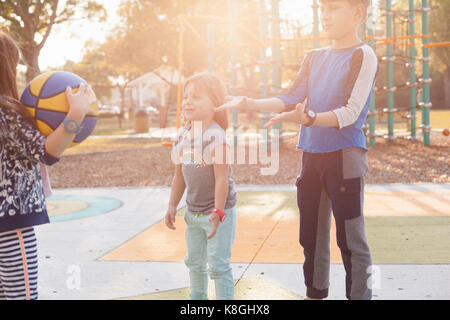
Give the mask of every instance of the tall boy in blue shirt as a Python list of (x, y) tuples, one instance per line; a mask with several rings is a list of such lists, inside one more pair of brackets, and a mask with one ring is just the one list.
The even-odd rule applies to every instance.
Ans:
[(366, 140), (362, 128), (369, 110), (370, 100), (378, 69), (378, 60), (373, 50), (358, 38), (358, 27), (366, 18), (370, 0), (320, 0), (321, 18), (323, 28), (332, 41), (332, 46), (309, 51), (293, 84), (287, 94), (274, 98), (256, 100), (245, 97), (230, 97), (228, 102), (216, 110), (233, 108), (274, 112), (280, 113), (270, 119), (266, 127), (280, 121), (293, 121), (302, 125), (297, 148), (303, 150), (301, 175), (296, 179), (297, 193), (297, 200), (300, 213), (300, 243), (304, 249), (305, 262), (303, 266), (307, 298), (320, 299), (328, 297), (329, 283), (331, 210), (336, 220), (337, 239), (346, 272), (346, 298), (351, 299), (371, 299), (372, 293), (369, 282), (371, 262), (371, 257), (366, 237), (363, 213), (364, 185), (364, 177), (368, 169)]

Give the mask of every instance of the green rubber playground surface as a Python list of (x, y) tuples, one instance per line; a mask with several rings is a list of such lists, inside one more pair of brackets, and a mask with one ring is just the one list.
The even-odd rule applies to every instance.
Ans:
[[(411, 195), (410, 193), (392, 191), (384, 193), (380, 192), (372, 193), (366, 191), (365, 204), (365, 214), (366, 232), (374, 264), (450, 264), (450, 217), (446, 203), (447, 191), (441, 194), (437, 193), (416, 192), (416, 202), (407, 201), (409, 207), (402, 205)], [(295, 191), (247, 191), (238, 193), (238, 219), (236, 239), (233, 247), (232, 262), (237, 263), (302, 263), (304, 259), (301, 246), (298, 241), (299, 217)], [(177, 231), (169, 232), (163, 221), (157, 223), (102, 258), (101, 260), (182, 262), (186, 252), (184, 247), (179, 246), (174, 250), (173, 243), (184, 243), (184, 232), (185, 224), (181, 216), (185, 213), (186, 207), (177, 212)], [(331, 229), (331, 263), (342, 263), (340, 252), (337, 245), (334, 218)], [(423, 203), (434, 203), (433, 211), (421, 208)]]
[(450, 217), (366, 217), (366, 228), (367, 236), (372, 255), (372, 259), (375, 264), (446, 264), (450, 263)]
[[(372, 255), (373, 263), (378, 264), (429, 264), (450, 263), (450, 216), (422, 216), (418, 217), (406, 216), (397, 216), (390, 216), (365, 216), (366, 233)], [(285, 218), (298, 218), (292, 223), (299, 224), (298, 211), (295, 192), (238, 192), (238, 216), (250, 216), (255, 215), (275, 218), (281, 215)], [(186, 208), (180, 209), (177, 215), (183, 215)], [(298, 228), (292, 228), (292, 232), (298, 233)], [(330, 239), (334, 244), (336, 239)], [(366, 207), (371, 205), (366, 203)]]

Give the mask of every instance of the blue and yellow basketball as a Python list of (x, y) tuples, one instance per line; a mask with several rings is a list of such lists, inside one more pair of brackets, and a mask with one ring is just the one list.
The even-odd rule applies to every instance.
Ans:
[[(66, 88), (70, 86), (75, 94), (78, 90), (80, 84), (90, 87), (86, 81), (77, 75), (69, 72), (61, 71), (43, 73), (33, 79), (26, 87), (21, 96), (21, 101), (35, 118), (39, 131), (45, 136), (50, 135), (63, 121), (69, 109), (69, 105), (65, 93)], [(98, 106), (95, 94), (91, 88), (91, 106), (92, 112), (87, 114), (82, 124), (82, 131), (76, 135), (71, 147), (80, 143), (88, 137), (92, 132), (96, 125), (98, 117)]]

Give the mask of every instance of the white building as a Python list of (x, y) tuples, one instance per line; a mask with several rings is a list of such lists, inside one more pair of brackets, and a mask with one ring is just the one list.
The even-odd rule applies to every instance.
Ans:
[(171, 95), (176, 94), (176, 86), (178, 82), (178, 70), (169, 66), (161, 66), (153, 71), (145, 74), (135, 79), (128, 84), (128, 86), (131, 90), (131, 94), (132, 100), (137, 107), (143, 107), (151, 105), (156, 102), (159, 106), (166, 106), (169, 95), (169, 91), (172, 89)]

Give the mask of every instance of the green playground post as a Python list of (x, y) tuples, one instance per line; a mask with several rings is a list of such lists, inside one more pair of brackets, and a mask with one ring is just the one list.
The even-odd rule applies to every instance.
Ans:
[[(387, 108), (383, 110), (388, 113), (388, 133), (387, 137), (390, 141), (394, 139), (394, 112), (396, 111), (394, 107), (394, 93), (395, 89), (394, 84), (393, 47), (393, 43), (389, 41), (387, 45), (387, 72), (387, 91), (388, 89), (387, 98)], [(393, 39), (393, 21), (392, 0), (386, 0), (386, 35), (388, 39)]]
[(359, 27), (358, 34), (359, 35), (361, 42), (367, 35), (367, 27), (365, 22), (363, 22)]
[[(277, 40), (271, 42), (273, 43), (271, 48), (272, 52), (272, 87), (276, 94), (280, 93), (281, 87), (281, 42), (277, 41), (281, 38), (280, 23), (279, 0), (272, 0), (271, 3), (272, 14), (271, 17), (271, 28), (272, 38)], [(282, 123), (277, 123), (272, 127), (275, 129), (282, 130)], [(281, 140), (278, 140), (279, 145), (281, 145)]]
[(207, 25), (207, 29), (208, 49), (208, 71), (211, 73), (215, 73), (215, 58), (216, 60), (215, 53), (215, 29), (214, 22), (209, 22)]
[[(431, 80), (430, 75), (429, 60), (430, 62), (429, 50), (427, 47), (423, 46), (422, 50), (423, 54), (422, 64), (423, 68), (423, 73), (422, 80), (423, 84), (422, 119), (422, 128), (424, 140), (424, 145), (429, 147), (430, 143), (430, 133), (431, 129), (430, 120), (430, 109), (432, 105), (430, 101), (430, 84)], [(429, 17), (428, 13), (430, 9), (428, 4), (428, 0), (422, 0), (422, 34), (423, 36), (422, 41), (423, 45), (429, 44)]]
[(317, 38), (320, 36), (319, 25), (319, 9), (318, 0), (313, 0), (313, 6), (312, 4), (313, 10), (313, 38), (314, 36), (313, 44), (314, 48), (319, 48), (320, 46), (320, 40)]
[[(237, 94), (236, 90), (237, 86), (237, 81), (236, 58), (236, 28), (234, 24), (230, 24), (229, 28), (230, 41), (231, 45), (230, 50), (230, 56), (231, 78), (231, 95), (235, 96)], [(232, 111), (233, 141), (233, 145), (237, 148), (238, 132), (238, 110), (234, 109)], [(229, 8), (229, 20), (236, 21), (236, 0), (228, 0)]]
[[(375, 116), (377, 112), (376, 109), (375, 98), (375, 94), (372, 92), (369, 113), (369, 146), (375, 146), (375, 122), (376, 120)], [(367, 27), (367, 33), (369, 38), (368, 43), (374, 50), (374, 46), (375, 48), (374, 34), (373, 7), (370, 5), (369, 9), (367, 21), (366, 25)]]
[[(260, 73), (261, 79), (260, 83), (261, 91), (261, 98), (268, 98), (268, 72), (267, 61), (266, 46), (261, 45), (260, 52), (260, 59), (259, 63), (260, 67)], [(259, 9), (260, 13), (259, 16), (259, 20), (260, 38), (262, 43), (266, 43), (267, 31), (267, 12), (265, 4), (265, 0), (259, 0)], [(261, 133), (262, 137), (262, 145), (267, 149), (268, 137), (268, 129), (263, 129)], [(261, 127), (262, 129), (266, 121), (267, 113), (262, 111), (263, 119), (262, 117)]]
[(415, 5), (414, 0), (409, 0), (409, 30), (408, 35), (411, 36), (410, 43), (409, 53), (410, 57), (409, 67), (410, 75), (410, 82), (411, 86), (410, 91), (410, 139), (416, 139), (416, 114), (417, 98), (416, 73), (416, 54), (415, 41), (413, 37), (415, 36)]

